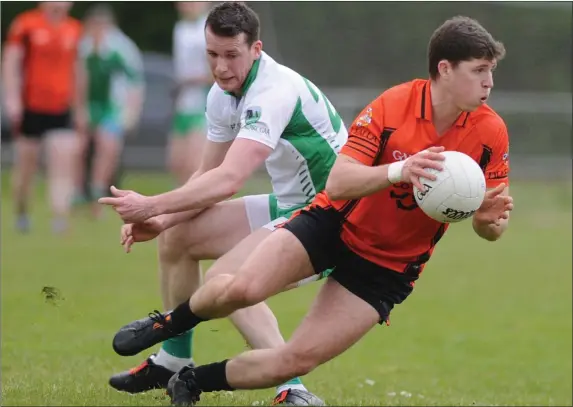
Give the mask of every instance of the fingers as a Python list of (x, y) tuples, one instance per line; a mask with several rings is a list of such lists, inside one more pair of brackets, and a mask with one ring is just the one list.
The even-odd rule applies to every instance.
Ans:
[(435, 161), (443, 161), (445, 160), (445, 156), (439, 153), (427, 151), (428, 152), (424, 152), (419, 155), (421, 159), (423, 159)]
[(418, 190), (423, 191), (424, 191), (424, 188), (421, 183), (419, 179), (419, 178), (414, 176), (414, 177), (411, 178), (411, 183), (412, 183), (414, 187), (418, 188)]
[(123, 245), (132, 234), (133, 227), (132, 224), (126, 224), (122, 226), (121, 231), (121, 239), (120, 244)]
[(445, 151), (445, 147), (441, 146), (433, 146), (435, 147), (431, 147), (426, 150), (425, 151), (433, 153), (440, 153), (444, 151)]
[(429, 180), (434, 181), (437, 179), (437, 175), (433, 173), (426, 171), (426, 169), (422, 168), (415, 167), (411, 169), (411, 174), (415, 176), (411, 178), (424, 178)]
[(486, 193), (486, 197), (490, 199), (491, 199), (499, 195), (504, 191), (506, 187), (505, 183), (502, 183), (492, 189), (487, 191)]
[(130, 236), (123, 245), (124, 249), (126, 253), (130, 253), (131, 252), (131, 248), (134, 242), (134, 240), (133, 236)]
[(98, 203), (106, 205), (114, 206), (118, 205), (122, 202), (122, 198), (107, 197), (103, 197), (98, 199)]
[(416, 160), (416, 166), (419, 167), (423, 169), (430, 168), (435, 169), (439, 171), (443, 171), (443, 164), (440, 163), (432, 159), (422, 158)]
[(114, 186), (110, 186), (110, 191), (114, 196), (119, 197), (125, 196), (132, 192), (133, 191), (123, 190), (118, 189)]

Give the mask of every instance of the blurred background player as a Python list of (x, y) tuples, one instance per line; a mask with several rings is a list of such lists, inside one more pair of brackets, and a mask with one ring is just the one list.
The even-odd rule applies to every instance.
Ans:
[(204, 142), (206, 127), (205, 115), (206, 99), (209, 89), (213, 82), (209, 69), (206, 56), (204, 28), (209, 2), (177, 2), (176, 7), (180, 17), (174, 28), (173, 35), (173, 61), (176, 81), (174, 91), (175, 111), (168, 148), (168, 168), (179, 184), (184, 184), (192, 173), (198, 169), (201, 152)]
[[(111, 8), (104, 4), (98, 4), (87, 11), (85, 19), (85, 35), (80, 44), (80, 55), (83, 69), (86, 71), (87, 103), (89, 115), (89, 124), (86, 133), (82, 134), (77, 166), (76, 191), (74, 203), (78, 204), (104, 196), (118, 167), (123, 146), (125, 133), (133, 129), (139, 119), (144, 98), (143, 64), (141, 54), (136, 44), (118, 28)], [(94, 205), (93, 209), (98, 215), (100, 205)]]
[(15, 162), (12, 175), (12, 185), (17, 216), (16, 227), (20, 232), (27, 232), (31, 226), (28, 215), (30, 194), (39, 163), (42, 138), (46, 140), (46, 161), (50, 203), (53, 216), (53, 232), (61, 232), (66, 229), (73, 189), (73, 177), (74, 161), (78, 147), (77, 137), (72, 124), (72, 115), (79, 130), (85, 126), (86, 116), (81, 87), (75, 87), (78, 43), (81, 35), (81, 23), (68, 15), (73, 2), (41, 2), (37, 8), (19, 14), (11, 24), (3, 56), (3, 84), (7, 114), (14, 140)]

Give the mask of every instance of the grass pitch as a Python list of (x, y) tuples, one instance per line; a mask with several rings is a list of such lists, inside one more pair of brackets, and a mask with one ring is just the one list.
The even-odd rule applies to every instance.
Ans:
[[(571, 185), (562, 184), (528, 184), (514, 182), (511, 189), (516, 205), (507, 235), (494, 245), (475, 237), (469, 222), (453, 225), (445, 236), (409, 299), (393, 311), (391, 327), (378, 327), (349, 351), (303, 378), (305, 385), (331, 405), (572, 405), (572, 286)], [(116, 392), (107, 385), (109, 375), (139, 363), (145, 356), (122, 358), (112, 351), (111, 340), (118, 327), (161, 306), (158, 290), (156, 243), (140, 244), (127, 256), (119, 245), (119, 221), (110, 209), (102, 221), (95, 222), (79, 212), (69, 237), (53, 237), (41, 181), (33, 211), (33, 232), (25, 237), (14, 232), (7, 173), (2, 176), (1, 328), (2, 405), (169, 405), (169, 400), (161, 390), (134, 396)], [(204, 364), (229, 357), (245, 349), (244, 341), (226, 319), (200, 325), (195, 334), (195, 360)], [(304, 315), (320, 282), (274, 297), (269, 303), (279, 320), (283, 333), (287, 338)], [(275, 394), (273, 390), (204, 394), (200, 405), (267, 405)], [(148, 194), (165, 191), (173, 185), (166, 176), (155, 174), (129, 174), (123, 186)], [(265, 179), (250, 182), (244, 193), (268, 191), (268, 184)]]

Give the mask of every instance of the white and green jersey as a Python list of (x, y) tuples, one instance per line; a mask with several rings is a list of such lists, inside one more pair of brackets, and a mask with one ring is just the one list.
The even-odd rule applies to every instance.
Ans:
[(266, 167), (271, 179), (274, 194), (278, 201), (279, 208), (285, 209), (310, 203), (316, 194), (324, 189), (328, 175), (342, 146), (346, 143), (348, 136), (344, 123), (332, 105), (320, 90), (311, 82), (294, 71), (278, 63), (264, 52), (260, 58), (255, 62), (243, 86), (241, 99), (224, 91), (216, 84), (212, 86), (207, 99), (208, 140), (215, 142), (227, 142), (239, 138), (254, 140), (271, 147), (273, 151), (266, 161)]
[(96, 47), (93, 38), (89, 36), (84, 37), (80, 43), (79, 54), (86, 68), (88, 79), (88, 102), (92, 121), (97, 122), (112, 111), (119, 112), (124, 103), (126, 88), (130, 86), (144, 86), (142, 55), (134, 42), (118, 29), (114, 28), (110, 30)]
[[(175, 79), (179, 82), (187, 79), (202, 78), (210, 74), (206, 53), (206, 46), (204, 28), (205, 27), (206, 15), (194, 21), (182, 20), (176, 23), (173, 33), (173, 62)], [(178, 113), (185, 113), (189, 114), (198, 113), (204, 114), (205, 109), (208, 86), (199, 86), (193, 87), (187, 86), (180, 94), (176, 102), (176, 109)]]

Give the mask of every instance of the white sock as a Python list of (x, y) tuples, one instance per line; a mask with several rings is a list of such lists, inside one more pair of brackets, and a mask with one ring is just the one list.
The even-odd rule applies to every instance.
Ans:
[(176, 357), (171, 355), (161, 348), (157, 354), (152, 357), (153, 362), (158, 365), (162, 366), (174, 372), (178, 372), (180, 370), (185, 366), (193, 362), (193, 358), (182, 358)]
[(282, 385), (281, 385), (276, 388), (276, 393), (277, 395), (286, 390), (290, 389), (304, 391), (309, 392), (303, 384), (290, 384), (286, 383)]

